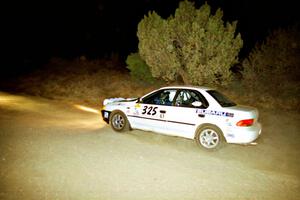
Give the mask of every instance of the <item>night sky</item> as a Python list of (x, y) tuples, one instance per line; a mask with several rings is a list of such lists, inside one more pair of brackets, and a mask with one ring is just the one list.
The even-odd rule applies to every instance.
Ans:
[[(2, 50), (1, 61), (1, 75), (6, 74), (13, 74), (19, 71), (28, 71), (43, 65), (52, 57), (75, 58), (84, 55), (90, 59), (94, 59), (108, 57), (113, 53), (118, 54), (124, 60), (129, 53), (137, 51), (138, 41), (136, 34), (138, 23), (148, 11), (155, 10), (160, 16), (167, 17), (173, 13), (178, 6), (179, 0), (99, 0), (89, 1), (87, 0), (69, 1), (58, 0), (30, 1), (11, 1), (7, 4), (1, 3), (2, 16), (1, 35), (1, 46)], [(238, 20), (238, 30), (242, 35), (244, 42), (244, 47), (241, 54), (246, 55), (256, 42), (262, 40), (267, 34), (271, 30), (278, 27), (283, 27), (299, 22), (298, 8), (294, 0), (277, 1), (261, 0), (207, 0), (208, 4), (211, 5), (213, 10), (220, 7), (224, 12), (224, 20), (228, 21)], [(206, 1), (200, 0), (195, 0), (197, 6), (202, 5)]]

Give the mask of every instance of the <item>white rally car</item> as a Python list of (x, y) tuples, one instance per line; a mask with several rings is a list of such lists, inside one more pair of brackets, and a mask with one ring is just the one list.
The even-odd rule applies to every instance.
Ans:
[(254, 142), (258, 138), (261, 133), (261, 125), (258, 121), (258, 110), (252, 107), (237, 105), (219, 92), (213, 89), (204, 87), (176, 86), (168, 87), (164, 87), (149, 93), (141, 98), (134, 98), (130, 99), (118, 98), (105, 99), (103, 103), (102, 116), (104, 121), (110, 124), (113, 129), (119, 132), (131, 129), (139, 129), (147, 131), (151, 131), (168, 135), (184, 137), (184, 138), (195, 139), (198, 145), (207, 149), (213, 149), (219, 147), (223, 140), (229, 143), (246, 144)]

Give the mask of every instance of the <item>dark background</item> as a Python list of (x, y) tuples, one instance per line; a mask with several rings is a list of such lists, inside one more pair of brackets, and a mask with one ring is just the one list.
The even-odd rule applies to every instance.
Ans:
[[(68, 59), (72, 59), (84, 55), (89, 59), (108, 58), (113, 54), (119, 55), (124, 61), (129, 53), (137, 51), (138, 40), (136, 35), (138, 22), (151, 10), (155, 10), (160, 16), (167, 17), (172, 14), (178, 6), (179, 0), (119, 0), (67, 1), (45, 0), (43, 1), (11, 1), (5, 4), (1, 3), (2, 22), (1, 25), (1, 75), (14, 75), (29, 71), (38, 68), (48, 62), (51, 57), (60, 57)], [(220, 8), (224, 11), (224, 21), (230, 21), (238, 20), (238, 32), (240, 32), (244, 41), (244, 46), (240, 55), (242, 57), (246, 56), (256, 42), (260, 41), (265, 38), (268, 33), (275, 28), (284, 27), (298, 23), (299, 19), (298, 8), (295, 1), (291, 0), (279, 1), (257, 0), (208, 0), (207, 3), (211, 6), (213, 10)], [(200, 0), (195, 0), (197, 7), (201, 6), (206, 1)]]

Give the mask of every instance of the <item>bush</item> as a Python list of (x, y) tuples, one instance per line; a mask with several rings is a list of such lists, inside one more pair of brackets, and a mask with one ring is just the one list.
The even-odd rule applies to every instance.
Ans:
[(230, 80), (231, 76), (230, 67), (237, 62), (237, 57), (242, 45), (242, 40), (240, 34), (235, 35), (236, 26), (237, 22), (229, 23), (224, 24), (222, 19), (223, 13), (219, 8), (213, 16), (209, 5), (205, 4), (197, 10), (193, 3), (188, 1), (182, 1), (176, 10), (175, 15), (171, 16), (167, 19), (162, 19), (156, 12), (149, 12), (148, 16), (145, 16), (138, 25), (139, 52), (141, 56), (149, 66), (153, 77), (162, 78), (167, 81), (173, 81), (181, 78), (185, 84), (193, 84), (197, 85), (208, 84), (225, 84)]
[(149, 83), (154, 83), (155, 79), (153, 78), (150, 70), (148, 65), (145, 62), (140, 56), (139, 53), (133, 53), (129, 55), (126, 60), (127, 67), (130, 71), (130, 74), (132, 78), (136, 80), (140, 80)]
[(257, 94), (255, 101), (260, 104), (263, 104), (264, 107), (269, 106), (275, 108), (298, 110), (300, 110), (300, 83), (299, 79), (300, 75), (300, 61), (299, 57), (300, 53), (300, 34), (299, 27), (293, 27), (284, 29), (280, 28), (271, 32), (264, 42), (255, 44), (256, 45), (247, 58), (242, 62), (243, 70), (243, 87), (251, 94)]
[(267, 36), (266, 40), (261, 44), (256, 44), (255, 48), (251, 51), (248, 57), (242, 63), (244, 69), (243, 72), (244, 83), (249, 87), (254, 88), (263, 88), (269, 93), (274, 94), (278, 93), (282, 94), (287, 86), (291, 84), (294, 85), (290, 88), (295, 88), (296, 85), (300, 86), (298, 79), (300, 75), (300, 61), (299, 57), (300, 53), (300, 34), (299, 27), (293, 27), (284, 29), (280, 28), (274, 31)]

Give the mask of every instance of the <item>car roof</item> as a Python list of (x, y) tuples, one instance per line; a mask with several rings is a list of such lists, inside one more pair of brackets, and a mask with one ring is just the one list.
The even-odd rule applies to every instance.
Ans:
[(207, 91), (208, 90), (213, 90), (214, 88), (202, 86), (198, 86), (184, 85), (185, 86), (179, 85), (175, 85), (173, 86), (168, 86), (160, 88), (161, 89), (190, 89), (203, 90)]

